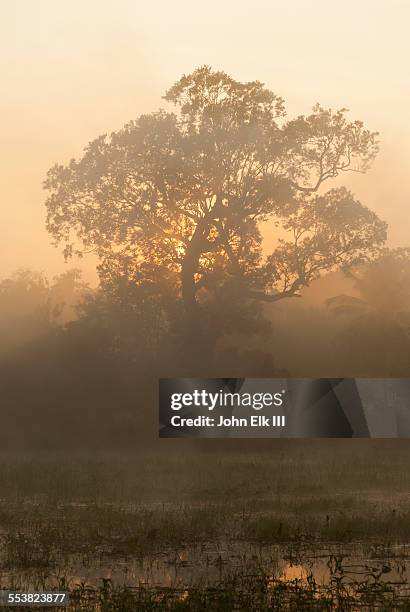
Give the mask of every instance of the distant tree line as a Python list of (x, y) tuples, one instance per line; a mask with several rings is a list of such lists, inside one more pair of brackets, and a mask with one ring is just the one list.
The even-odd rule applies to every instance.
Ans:
[(410, 376), (410, 259), (408, 250), (384, 251), (378, 260), (349, 271), (349, 295), (341, 281), (339, 293), (314, 306), (305, 298), (289, 303), (266, 305), (258, 320), (244, 327), (240, 322), (220, 339), (212, 365), (198, 356), (195, 364), (188, 367), (184, 347), (186, 339), (183, 328), (185, 317), (182, 306), (174, 303), (172, 325), (161, 320), (157, 303), (123, 284), (112, 294), (87, 288), (75, 270), (50, 283), (41, 275), (26, 270), (0, 282), (0, 326), (4, 340), (0, 350), (1, 417), (0, 448), (64, 448), (101, 449), (154, 447), (157, 439), (157, 380), (159, 376), (178, 376), (194, 370), (202, 372), (202, 376), (356, 376), (369, 377)]

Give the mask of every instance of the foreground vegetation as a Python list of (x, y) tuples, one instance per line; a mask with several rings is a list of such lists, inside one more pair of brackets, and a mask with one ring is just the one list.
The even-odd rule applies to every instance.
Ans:
[(322, 441), (272, 441), (271, 448), (257, 454), (247, 452), (224, 454), (190, 450), (176, 455), (170, 447), (153, 455), (3, 455), (0, 464), (0, 588), (54, 588), (70, 590), (72, 610), (171, 610), (358, 609), (409, 609), (407, 563), (410, 538), (409, 473), (407, 468), (410, 450), (405, 441)]

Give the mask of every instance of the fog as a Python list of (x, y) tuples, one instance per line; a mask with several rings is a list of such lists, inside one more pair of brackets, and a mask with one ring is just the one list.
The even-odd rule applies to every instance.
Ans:
[[(343, 6), (298, 1), (287, 5), (259, 1), (250, 6), (230, 2), (194, 6), (190, 3), (76, 2), (17, 2), (3, 7), (0, 43), (2, 136), (0, 144), (1, 242), (0, 279), (0, 358), (3, 395), (1, 445), (12, 448), (103, 448), (152, 443), (157, 438), (156, 387), (158, 376), (410, 376), (409, 203), (410, 124), (408, 120), (410, 85), (407, 67), (410, 8), (407, 2), (345, 2)], [(228, 155), (219, 156), (218, 146), (238, 156), (239, 170), (225, 170), (223, 195), (215, 188)], [(220, 77), (226, 97), (214, 101), (207, 86)], [(265, 151), (283, 161), (266, 171)], [(318, 189), (307, 186), (320, 168)], [(255, 179), (251, 156), (263, 167)], [(203, 93), (190, 105), (190, 91)], [(242, 177), (249, 179), (252, 189), (243, 190)], [(82, 258), (75, 251), (79, 245), (87, 252)], [(199, 176), (200, 187), (191, 184), (192, 176)], [(309, 236), (298, 256), (301, 237)], [(206, 72), (205, 65), (227, 73)], [(193, 78), (191, 91), (182, 77)], [(65, 262), (64, 247), (74, 255)], [(381, 148), (373, 161), (376, 139)], [(284, 98), (286, 116), (277, 96)], [(244, 86), (250, 98), (241, 98)]]
[[(28, 266), (54, 276), (65, 269), (61, 251), (55, 250), (45, 229), (44, 193), (41, 186), (47, 170), (55, 162), (68, 163), (94, 137), (120, 128), (127, 121), (166, 104), (161, 98), (166, 88), (180, 76), (205, 63), (226, 71), (239, 80), (259, 79), (275, 92), (285, 98), (290, 115), (305, 113), (318, 101), (325, 106), (350, 108), (352, 117), (362, 119), (370, 129), (380, 131), (381, 151), (369, 174), (343, 177), (343, 183), (351, 187), (358, 197), (389, 223), (389, 241), (396, 246), (408, 244), (408, 207), (410, 189), (407, 177), (410, 158), (408, 107), (410, 96), (407, 62), (410, 53), (407, 31), (410, 9), (406, 1), (356, 3), (351, 0), (331, 7), (323, 0), (308, 4), (302, 1), (285, 4), (258, 0), (252, 7), (236, 2), (208, 3), (207, 8), (184, 1), (174, 3), (96, 2), (55, 2), (45, 0), (39, 4), (23, 1), (5, 4), (2, 8), (0, 47), (2, 136), (0, 144), (0, 183), (2, 222), (0, 228), (2, 251), (0, 275), (9, 275), (18, 268)], [(87, 280), (96, 285), (95, 260), (89, 257), (74, 264), (82, 268)]]

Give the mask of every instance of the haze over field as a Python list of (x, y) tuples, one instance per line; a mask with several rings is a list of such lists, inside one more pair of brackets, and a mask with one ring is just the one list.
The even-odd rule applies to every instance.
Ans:
[[(258, 79), (284, 98), (289, 115), (306, 114), (317, 100), (326, 107), (351, 109), (351, 119), (362, 119), (368, 128), (381, 132), (381, 150), (370, 173), (343, 175), (342, 180), (363, 202), (389, 223), (390, 244), (408, 246), (410, 131), (408, 112), (410, 94), (408, 25), (410, 17), (410, 6), (406, 0), (347, 2), (331, 5), (323, 0), (307, 3), (301, 0), (288, 4), (259, 0), (251, 4), (228, 1), (193, 5), (189, 1), (140, 3), (124, 0), (115, 3), (91, 0), (32, 3), (26, 0), (7, 4), (2, 7), (0, 46), (2, 138), (0, 144), (0, 180), (2, 221), (0, 231), (2, 250), (0, 278), (23, 265), (54, 275), (65, 269), (61, 251), (53, 248), (45, 228), (44, 194), (41, 187), (47, 170), (56, 162), (67, 163), (71, 157), (78, 157), (86, 144), (100, 134), (117, 130), (126, 122), (144, 112), (150, 112), (168, 105), (161, 97), (177, 78), (204, 63), (226, 71), (239, 81)], [(95, 281), (94, 261), (90, 257), (81, 263), (87, 280)]]
[[(70, 591), (68, 610), (185, 610), (410, 609), (409, 417), (403, 397), (410, 379), (410, 298), (409, 171), (410, 153), (409, 0), (326, 0), (169, 2), (126, 0), (16, 0), (2, 3), (0, 14), (1, 133), (0, 144), (0, 392), (0, 606), (9, 591)], [(210, 377), (219, 389), (240, 390), (240, 379), (277, 379), (289, 398), (283, 408), (280, 439), (259, 437), (236, 439), (224, 428), (219, 439), (202, 438), (205, 431), (166, 422), (157, 379), (185, 379), (181, 389)], [(227, 401), (219, 416), (236, 418), (237, 409)], [(337, 439), (381, 434), (393, 439)], [(79, 247), (89, 254), (63, 262)], [(356, 383), (352, 378), (383, 379)], [(164, 439), (178, 432), (184, 439)]]

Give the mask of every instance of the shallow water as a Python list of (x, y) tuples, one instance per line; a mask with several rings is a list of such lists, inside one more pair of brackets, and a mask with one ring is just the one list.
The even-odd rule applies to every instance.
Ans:
[(180, 589), (194, 585), (205, 587), (220, 583), (228, 576), (239, 572), (250, 576), (262, 573), (272, 579), (284, 581), (298, 581), (302, 585), (313, 579), (319, 587), (325, 587), (337, 582), (348, 588), (360, 583), (385, 585), (401, 595), (410, 595), (410, 545), (399, 545), (387, 547), (375, 544), (340, 544), (336, 543), (313, 547), (302, 542), (294, 542), (282, 545), (263, 545), (241, 541), (227, 542), (209, 542), (168, 550), (139, 559), (131, 557), (111, 557), (103, 550), (91, 555), (75, 556), (58, 563), (52, 568), (36, 569), (14, 569), (0, 570), (0, 587), (9, 587), (13, 584), (34, 588), (43, 582), (50, 587), (59, 587), (62, 578), (72, 588), (83, 583), (96, 588), (104, 578), (114, 583), (134, 587), (142, 585)]

